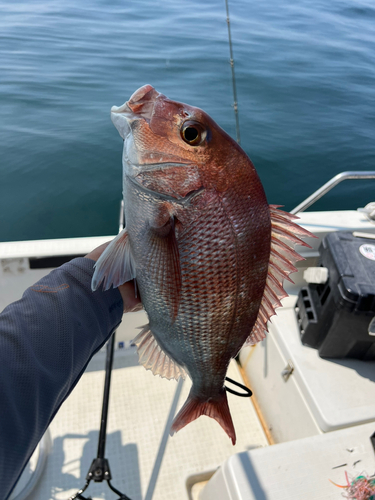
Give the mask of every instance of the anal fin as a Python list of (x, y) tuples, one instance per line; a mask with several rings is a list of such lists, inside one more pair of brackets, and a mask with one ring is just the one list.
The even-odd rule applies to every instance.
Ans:
[(92, 290), (95, 291), (103, 281), (103, 290), (108, 290), (111, 286), (116, 287), (135, 278), (136, 276), (135, 265), (131, 251), (128, 235), (125, 227), (117, 236), (106, 248), (94, 266), (95, 270), (92, 280)]
[(145, 325), (142, 330), (133, 341), (137, 346), (137, 350), (139, 358), (139, 363), (143, 365), (146, 369), (151, 370), (154, 375), (158, 375), (164, 378), (177, 380), (181, 377), (185, 380), (186, 374), (185, 370), (181, 367), (162, 350), (151, 331), (149, 325)]

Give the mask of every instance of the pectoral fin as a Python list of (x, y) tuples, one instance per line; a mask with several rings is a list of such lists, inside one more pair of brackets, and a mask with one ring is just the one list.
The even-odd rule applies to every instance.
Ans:
[(177, 316), (180, 301), (182, 281), (179, 252), (176, 234), (175, 220), (172, 215), (163, 226), (155, 227), (150, 228), (146, 242), (147, 248), (146, 266), (152, 279), (154, 280), (159, 292), (165, 301), (169, 309), (171, 317), (174, 321)]
[(126, 229), (124, 229), (108, 246), (95, 264), (95, 271), (92, 280), (92, 290), (95, 291), (103, 281), (103, 289), (108, 290), (111, 286), (116, 287), (136, 277), (135, 266)]

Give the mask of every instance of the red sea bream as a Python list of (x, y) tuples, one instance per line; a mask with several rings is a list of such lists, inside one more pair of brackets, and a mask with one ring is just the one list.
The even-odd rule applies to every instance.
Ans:
[(294, 216), (268, 205), (263, 188), (253, 164), (240, 146), (202, 110), (169, 99), (148, 84), (135, 92), (123, 106), (111, 108), (112, 120), (124, 140), (123, 159), (123, 187), (126, 227), (108, 247), (97, 262), (92, 286), (94, 290), (102, 283), (105, 290), (135, 278), (150, 322), (136, 338), (140, 363), (162, 377), (178, 379), (188, 373), (193, 383), (186, 402), (174, 420), (171, 430), (172, 434), (201, 415), (207, 415), (217, 420), (234, 443), (236, 439), (224, 385), (228, 365), (244, 344), (252, 344), (264, 339), (267, 322), (286, 295), (282, 281), (296, 270), (292, 263), (301, 258), (289, 244), (307, 245), (299, 238), (313, 236), (293, 222)]

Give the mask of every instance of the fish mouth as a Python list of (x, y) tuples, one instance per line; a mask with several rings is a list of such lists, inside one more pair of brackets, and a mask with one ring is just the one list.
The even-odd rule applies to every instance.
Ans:
[(156, 99), (163, 95), (155, 90), (152, 86), (147, 84), (143, 86), (133, 93), (129, 100), (120, 106), (112, 106), (111, 111), (111, 120), (124, 140), (131, 131), (131, 124), (136, 120), (145, 119), (148, 123), (151, 120)]
[[(142, 146), (142, 139), (137, 141), (139, 130), (150, 127), (151, 133), (157, 136), (166, 137), (163, 128), (164, 124), (170, 119), (170, 115), (178, 111), (178, 107), (164, 95), (155, 90), (151, 85), (148, 84), (143, 86), (134, 92), (127, 102), (120, 106), (113, 106), (111, 109), (111, 119), (118, 131), (124, 142), (123, 159), (124, 173), (134, 178), (140, 171), (153, 170), (164, 168), (190, 165), (191, 162), (186, 161), (182, 158), (173, 154), (160, 152), (154, 144), (156, 150), (152, 151)], [(167, 118), (163, 118), (166, 114)]]

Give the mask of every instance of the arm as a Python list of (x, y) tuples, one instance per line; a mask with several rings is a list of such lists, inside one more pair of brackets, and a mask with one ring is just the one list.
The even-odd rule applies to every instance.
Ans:
[(134, 289), (131, 282), (118, 289), (90, 291), (94, 261), (97, 257), (93, 251), (85, 258), (75, 259), (55, 270), (28, 289), (20, 300), (8, 306), (0, 316), (0, 499), (7, 498), (36, 446), (59, 408), (75, 386), (91, 358), (101, 347), (120, 323), (124, 307), (128, 310), (134, 309), (140, 301), (134, 298)]

